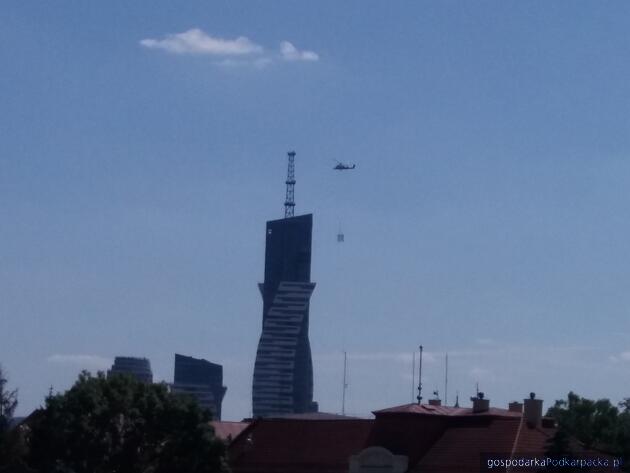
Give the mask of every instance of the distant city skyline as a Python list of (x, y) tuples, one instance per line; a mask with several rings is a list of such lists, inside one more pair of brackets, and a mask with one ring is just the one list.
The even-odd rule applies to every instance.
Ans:
[[(347, 414), (370, 416), (371, 411), (412, 401), (412, 351), (424, 345), (423, 392), (443, 388), (444, 354), (449, 352), (449, 398), (466, 406), (477, 382), (492, 405), (504, 407), (534, 390), (546, 408), (572, 390), (588, 398), (609, 397), (614, 403), (627, 396), (630, 373), (630, 83), (630, 2), (445, 1), (401, 3), (367, 1), (185, 2), (27, 2), (8, 0), (2, 3), (0, 102), (0, 362), (12, 388), (19, 388), (18, 416), (41, 405), (50, 388), (60, 392), (70, 387), (82, 369), (106, 371), (119, 354), (150, 358), (154, 381), (172, 380), (174, 353), (184, 353), (222, 365), (226, 392), (222, 419), (238, 420), (251, 415), (253, 369), (260, 329), (260, 294), (256, 284), (264, 279), (265, 222), (284, 217), (286, 151), (297, 151), (295, 214), (313, 214), (311, 278), (318, 284), (311, 300), (309, 334), (313, 358), (314, 396), (323, 412), (341, 412), (343, 352), (348, 351)], [(335, 160), (358, 165), (351, 171), (334, 171)]]

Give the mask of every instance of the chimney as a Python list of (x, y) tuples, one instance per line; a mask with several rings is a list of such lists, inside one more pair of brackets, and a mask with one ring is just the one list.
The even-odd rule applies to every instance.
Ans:
[(535, 393), (531, 392), (529, 399), (524, 399), (524, 404), (523, 413), (524, 419), (529, 427), (537, 427), (541, 425), (543, 405), (543, 400), (535, 398)]
[(441, 406), (441, 400), (439, 399), (430, 399), (428, 402), (429, 405), (434, 406)]
[(476, 397), (471, 397), (471, 401), (474, 403), (472, 409), (473, 413), (480, 413), (485, 412), (489, 410), (489, 400), (484, 399), (484, 393), (479, 391)]
[(510, 412), (515, 412), (522, 413), (523, 411), (523, 403), (522, 403), (515, 401), (509, 403), (508, 408)]

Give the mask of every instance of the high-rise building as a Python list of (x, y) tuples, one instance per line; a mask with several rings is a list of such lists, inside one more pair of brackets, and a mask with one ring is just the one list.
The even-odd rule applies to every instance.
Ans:
[(204, 359), (198, 359), (191, 357), (178, 354), (175, 354), (175, 359), (174, 382), (172, 386), (172, 391), (176, 393), (186, 394), (194, 397), (202, 408), (208, 409), (212, 412), (214, 420), (221, 420), (221, 411), (222, 401), (227, 389), (223, 384), (223, 369), (222, 365), (212, 363)]
[(254, 370), (252, 395), (253, 399), (253, 415), (257, 417), (317, 411), (317, 403), (313, 402), (313, 374), (311, 353), (308, 335), (309, 321), (309, 301), (315, 286), (310, 280), (312, 225), (312, 214), (266, 222), (265, 280), (259, 286), (263, 301), (262, 331), (259, 342)]
[(147, 358), (125, 357), (116, 357), (114, 363), (108, 373), (108, 377), (117, 374), (126, 374), (131, 375), (141, 382), (148, 383), (152, 383), (153, 379), (150, 362)]

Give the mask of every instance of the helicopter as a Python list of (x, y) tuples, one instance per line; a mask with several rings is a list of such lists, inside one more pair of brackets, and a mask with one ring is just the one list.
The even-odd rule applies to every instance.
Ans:
[(332, 169), (337, 170), (350, 170), (355, 169), (356, 165), (356, 164), (349, 165), (338, 161), (336, 161), (337, 163), (337, 165)]

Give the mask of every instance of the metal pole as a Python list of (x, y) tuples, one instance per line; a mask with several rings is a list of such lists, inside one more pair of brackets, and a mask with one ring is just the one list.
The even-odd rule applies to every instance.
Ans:
[(347, 353), (348, 352), (344, 351), (344, 362), (343, 381), (342, 402), (342, 415), (345, 415), (345, 403), (347, 384)]
[(445, 379), (444, 400), (444, 405), (448, 405), (448, 390), (447, 392), (448, 386), (448, 353), (446, 353), (445, 366)]
[(422, 394), (421, 396), (422, 390), (422, 361), (423, 347), (421, 344), (419, 347), (420, 354), (419, 355), (419, 368), (418, 389), (418, 394), (417, 398), (418, 404), (421, 404), (422, 398)]
[(411, 395), (411, 403), (415, 402), (414, 401), (414, 395), (416, 387), (415, 382), (415, 350), (412, 354), (412, 374)]

